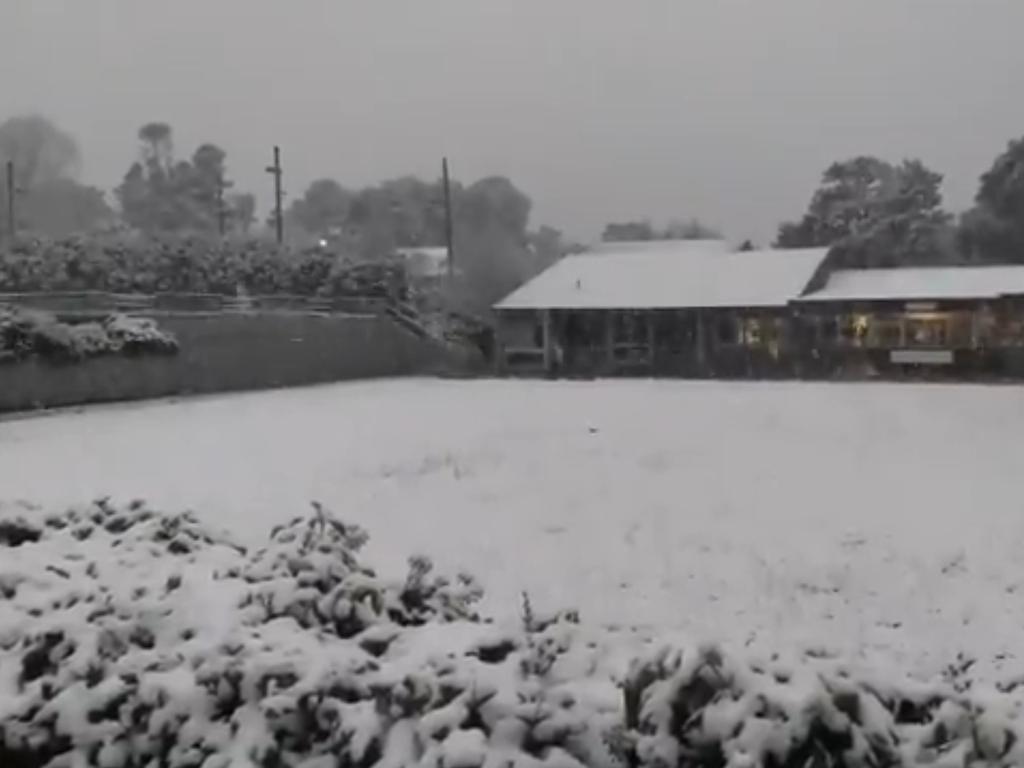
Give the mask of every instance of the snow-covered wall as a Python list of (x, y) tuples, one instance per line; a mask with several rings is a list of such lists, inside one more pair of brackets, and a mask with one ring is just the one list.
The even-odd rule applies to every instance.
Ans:
[(389, 319), (375, 316), (349, 316), (284, 313), (220, 314), (181, 313), (160, 315), (160, 326), (174, 334), (181, 348), (176, 356), (141, 358), (98, 358), (71, 365), (56, 365), (39, 360), (0, 367), (0, 412), (181, 395), (304, 385), (353, 379), (420, 374), (435, 371), (447, 363), (445, 350), (402, 329)]

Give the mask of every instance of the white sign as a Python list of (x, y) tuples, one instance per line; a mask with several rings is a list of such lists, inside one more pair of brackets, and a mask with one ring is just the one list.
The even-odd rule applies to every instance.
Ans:
[(944, 349), (903, 349), (891, 351), (891, 362), (895, 364), (936, 365), (948, 365), (954, 363), (954, 355), (952, 350)]

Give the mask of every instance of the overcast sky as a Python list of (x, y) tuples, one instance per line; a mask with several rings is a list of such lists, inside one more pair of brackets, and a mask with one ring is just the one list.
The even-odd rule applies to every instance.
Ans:
[(255, 191), (264, 209), (270, 203), (269, 178), (262, 172), (275, 142), (282, 146), (288, 192), (296, 196), (314, 177), (331, 176), (352, 187), (410, 173), (435, 178), (441, 155), (449, 155), (456, 177), (468, 181), (490, 173), (507, 175), (534, 199), (534, 223), (551, 223), (579, 236), (594, 236), (609, 218), (699, 216), (734, 236), (769, 240), (778, 221), (801, 213), (823, 167), (833, 159), (866, 152), (894, 160), (915, 155), (946, 175), (947, 203), (957, 209), (969, 203), (979, 175), (1010, 138), (1024, 134), (1024, 0), (352, 0), (0, 0), (0, 118), (33, 111), (49, 115), (81, 142), (85, 180), (108, 188), (116, 184), (137, 152), (135, 132), (144, 121), (171, 122), (179, 152), (188, 154), (202, 140), (223, 145), (238, 187)]

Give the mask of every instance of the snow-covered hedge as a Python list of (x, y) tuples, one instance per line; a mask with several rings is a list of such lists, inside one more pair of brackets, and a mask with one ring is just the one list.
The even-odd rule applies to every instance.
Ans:
[(62, 322), (50, 313), (0, 306), (0, 364), (35, 357), (55, 362), (71, 362), (104, 355), (124, 355), (135, 356), (176, 353), (179, 345), (173, 335), (159, 328), (152, 319), (114, 314), (99, 322), (72, 324)]
[(635, 663), (625, 683), (624, 726), (618, 737), (619, 750), (632, 764), (648, 766), (914, 766), (1024, 765), (1024, 730), (1017, 718), (1017, 703), (1003, 692), (970, 691), (971, 685), (949, 678), (926, 684), (875, 671), (854, 671), (840, 661), (806, 656), (793, 664), (774, 659), (762, 661), (729, 657), (716, 648), (702, 648), (688, 654), (666, 647)]
[(764, 766), (1011, 765), (1024, 763), (1021, 728), (1011, 692), (973, 688), (960, 668), (929, 684), (869, 674), (822, 656), (758, 660), (712, 648), (681, 649), (654, 643), (617, 676), (623, 640), (612, 632), (588, 629), (571, 613), (542, 617), (525, 599), (520, 619), (508, 627), (482, 619), (474, 609), (482, 593), (471, 577), (440, 578), (425, 558), (412, 558), (407, 576), (392, 581), (377, 574), (359, 559), (367, 535), (322, 511), (274, 529), (266, 546), (250, 553), (188, 514), (163, 515), (138, 502), (124, 508), (99, 502), (49, 518), (30, 508), (0, 511), (0, 765), (4, 768), (225, 768), (229, 766), (336, 768), (351, 766), (466, 768), (517, 766)]
[(162, 237), (95, 234), (54, 239), (44, 238), (22, 238), (8, 247), (0, 246), (0, 287), (4, 292), (23, 293), (75, 291), (95, 291), (138, 294), (193, 293), (235, 296), (241, 287), (248, 295), (291, 295), (333, 297), (362, 296), (408, 298), (409, 277), (403, 261), (397, 258), (369, 261), (353, 260), (349, 254), (318, 248), (298, 250), (259, 238), (233, 239), (212, 239), (195, 236), (168, 236)]
[(124, 509), (102, 502), (49, 519), (37, 526), (13, 516), (0, 526), (0, 766), (103, 766), (331, 766), (480, 765), (487, 755), (526, 765), (530, 759), (572, 765), (589, 762), (590, 749), (603, 749), (598, 735), (586, 742), (591, 715), (553, 683), (554, 657), (571, 644), (562, 637), (573, 626), (564, 621), (539, 622), (519, 632), (504, 631), (479, 619), (473, 609), (481, 590), (467, 575), (450, 581), (434, 575), (427, 559), (413, 558), (405, 580), (385, 581), (357, 559), (366, 533), (319, 513), (274, 530), (266, 548), (250, 553), (204, 528), (192, 515), (158, 515), (140, 503)]

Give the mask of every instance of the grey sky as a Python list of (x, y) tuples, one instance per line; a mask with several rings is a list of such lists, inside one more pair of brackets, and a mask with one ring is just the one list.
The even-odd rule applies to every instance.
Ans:
[(946, 174), (947, 202), (957, 208), (967, 205), (979, 174), (1010, 138), (1024, 134), (1024, 0), (362, 0), (0, 0), (0, 117), (36, 110), (49, 115), (78, 138), (85, 157), (84, 178), (107, 187), (116, 184), (136, 152), (135, 129), (150, 119), (171, 122), (181, 153), (208, 139), (225, 147), (238, 187), (253, 190), (266, 207), (269, 181), (262, 171), (274, 142), (283, 145), (287, 190), (294, 195), (316, 176), (332, 176), (352, 187), (409, 172), (434, 178), (440, 155), (449, 154), (456, 177), (469, 180), (491, 173), (505, 174), (534, 198), (534, 222), (557, 225), (579, 236), (594, 235), (608, 218), (698, 216), (725, 228), (730, 236), (769, 239), (778, 220), (800, 214), (824, 165), (842, 156), (871, 152), (894, 160), (915, 155)]

